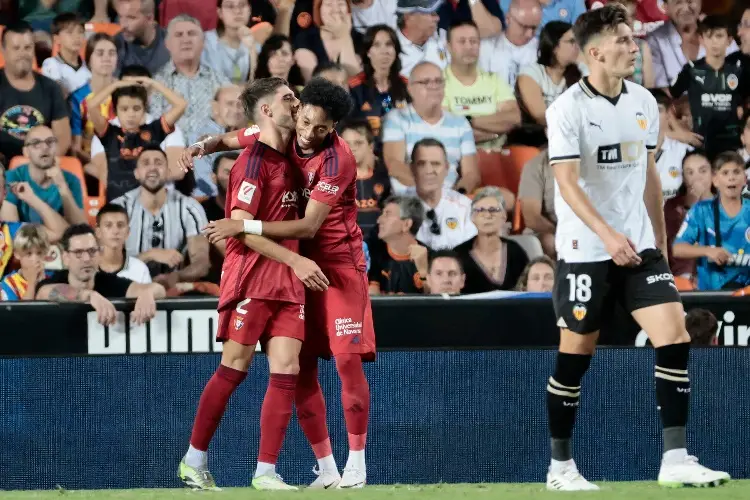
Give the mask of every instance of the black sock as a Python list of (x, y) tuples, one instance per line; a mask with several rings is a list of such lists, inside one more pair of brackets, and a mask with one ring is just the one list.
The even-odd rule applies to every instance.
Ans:
[(579, 400), (582, 379), (590, 364), (592, 356), (562, 353), (558, 353), (555, 371), (547, 386), (547, 398), (548, 420), (551, 439), (552, 459), (560, 461), (566, 461), (572, 459), (571, 441)]
[(686, 448), (686, 426), (688, 418), (688, 414), (690, 391), (690, 384), (687, 370), (688, 366), (690, 343), (681, 343), (656, 348), (656, 362), (655, 371), (656, 393), (657, 402), (660, 408), (660, 415), (663, 427), (664, 452), (674, 449)]

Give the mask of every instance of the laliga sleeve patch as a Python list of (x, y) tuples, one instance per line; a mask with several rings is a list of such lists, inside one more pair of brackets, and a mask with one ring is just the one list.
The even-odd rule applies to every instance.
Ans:
[(246, 128), (244, 132), (244, 136), (250, 136), (256, 133), (260, 132), (259, 126), (255, 125)]
[(256, 189), (256, 186), (247, 181), (243, 181), (238, 191), (237, 196), (237, 200), (245, 203), (250, 204), (252, 200), (254, 193)]

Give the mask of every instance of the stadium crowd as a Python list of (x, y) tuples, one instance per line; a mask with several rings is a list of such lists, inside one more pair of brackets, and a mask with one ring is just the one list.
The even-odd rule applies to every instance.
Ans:
[[(578, 14), (603, 3), (569, 0), (218, 0), (215, 10), (201, 0), (0, 0), (2, 47), (0, 62), (0, 300), (83, 300), (98, 303), (106, 321), (108, 298), (138, 297), (140, 315), (146, 319), (156, 298), (188, 294), (217, 295), (225, 243), (210, 244), (201, 231), (210, 221), (223, 218), (229, 173), (238, 153), (221, 153), (197, 159), (194, 170), (186, 174), (176, 164), (185, 147), (207, 136), (248, 126), (239, 97), (242, 85), (256, 78), (280, 76), (299, 91), (312, 76), (321, 76), (349, 90), (352, 98), (352, 114), (336, 128), (356, 156), (359, 223), (365, 233), (371, 294), (472, 294), (502, 290), (551, 291), (555, 266), (554, 178), (546, 151), (545, 110), (556, 98), (588, 73), (571, 30)], [(670, 244), (670, 265), (681, 290), (737, 289), (750, 285), (750, 204), (742, 194), (750, 152), (747, 100), (750, 89), (750, 9), (731, 12), (731, 2), (688, 0), (621, 0), (630, 13), (640, 52), (632, 80), (652, 90), (660, 109), (660, 134), (656, 157), (661, 177)], [(83, 291), (94, 282), (93, 292), (62, 296), (52, 285), (63, 282)]]

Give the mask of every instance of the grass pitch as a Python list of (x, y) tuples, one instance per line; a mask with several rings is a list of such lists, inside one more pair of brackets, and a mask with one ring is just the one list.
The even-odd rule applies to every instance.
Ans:
[(48, 499), (67, 500), (146, 500), (155, 499), (176, 500), (187, 499), (196, 500), (316, 500), (320, 499), (353, 500), (518, 500), (590, 497), (597, 500), (689, 500), (693, 499), (708, 500), (750, 500), (750, 480), (732, 482), (717, 488), (685, 489), (662, 489), (654, 482), (598, 483), (602, 490), (598, 492), (546, 492), (543, 484), (461, 484), (370, 486), (362, 490), (336, 491), (261, 492), (246, 488), (230, 488), (220, 492), (195, 492), (185, 489), (147, 489), (80, 491), (59, 490), (47, 491), (22, 491), (0, 492), (0, 500), (44, 500)]

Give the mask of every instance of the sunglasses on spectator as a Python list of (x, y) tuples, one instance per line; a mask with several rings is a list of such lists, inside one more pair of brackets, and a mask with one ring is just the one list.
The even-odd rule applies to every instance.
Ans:
[[(164, 229), (161, 219), (158, 219), (153, 221), (152, 228), (152, 232), (157, 233), (162, 233)], [(160, 247), (162, 243), (162, 238), (157, 235), (152, 235), (152, 247)]]
[(100, 247), (93, 247), (89, 248), (70, 250), (68, 252), (76, 257), (76, 259), (81, 259), (85, 256), (83, 255), (87, 255), (91, 258), (95, 257), (100, 251)]
[(473, 208), (472, 211), (477, 214), (482, 214), (486, 213), (492, 215), (498, 214), (503, 212), (503, 209), (499, 207), (476, 207), (478, 208)]
[(43, 144), (49, 147), (53, 147), (58, 141), (56, 137), (51, 137), (43, 140), (39, 139), (39, 140), (36, 139), (28, 141), (25, 145), (31, 148), (37, 148)]
[(430, 232), (435, 235), (441, 235), (441, 230), (439, 222), (438, 222), (436, 213), (434, 209), (431, 209), (425, 213), (430, 222), (431, 222), (430, 227)]

